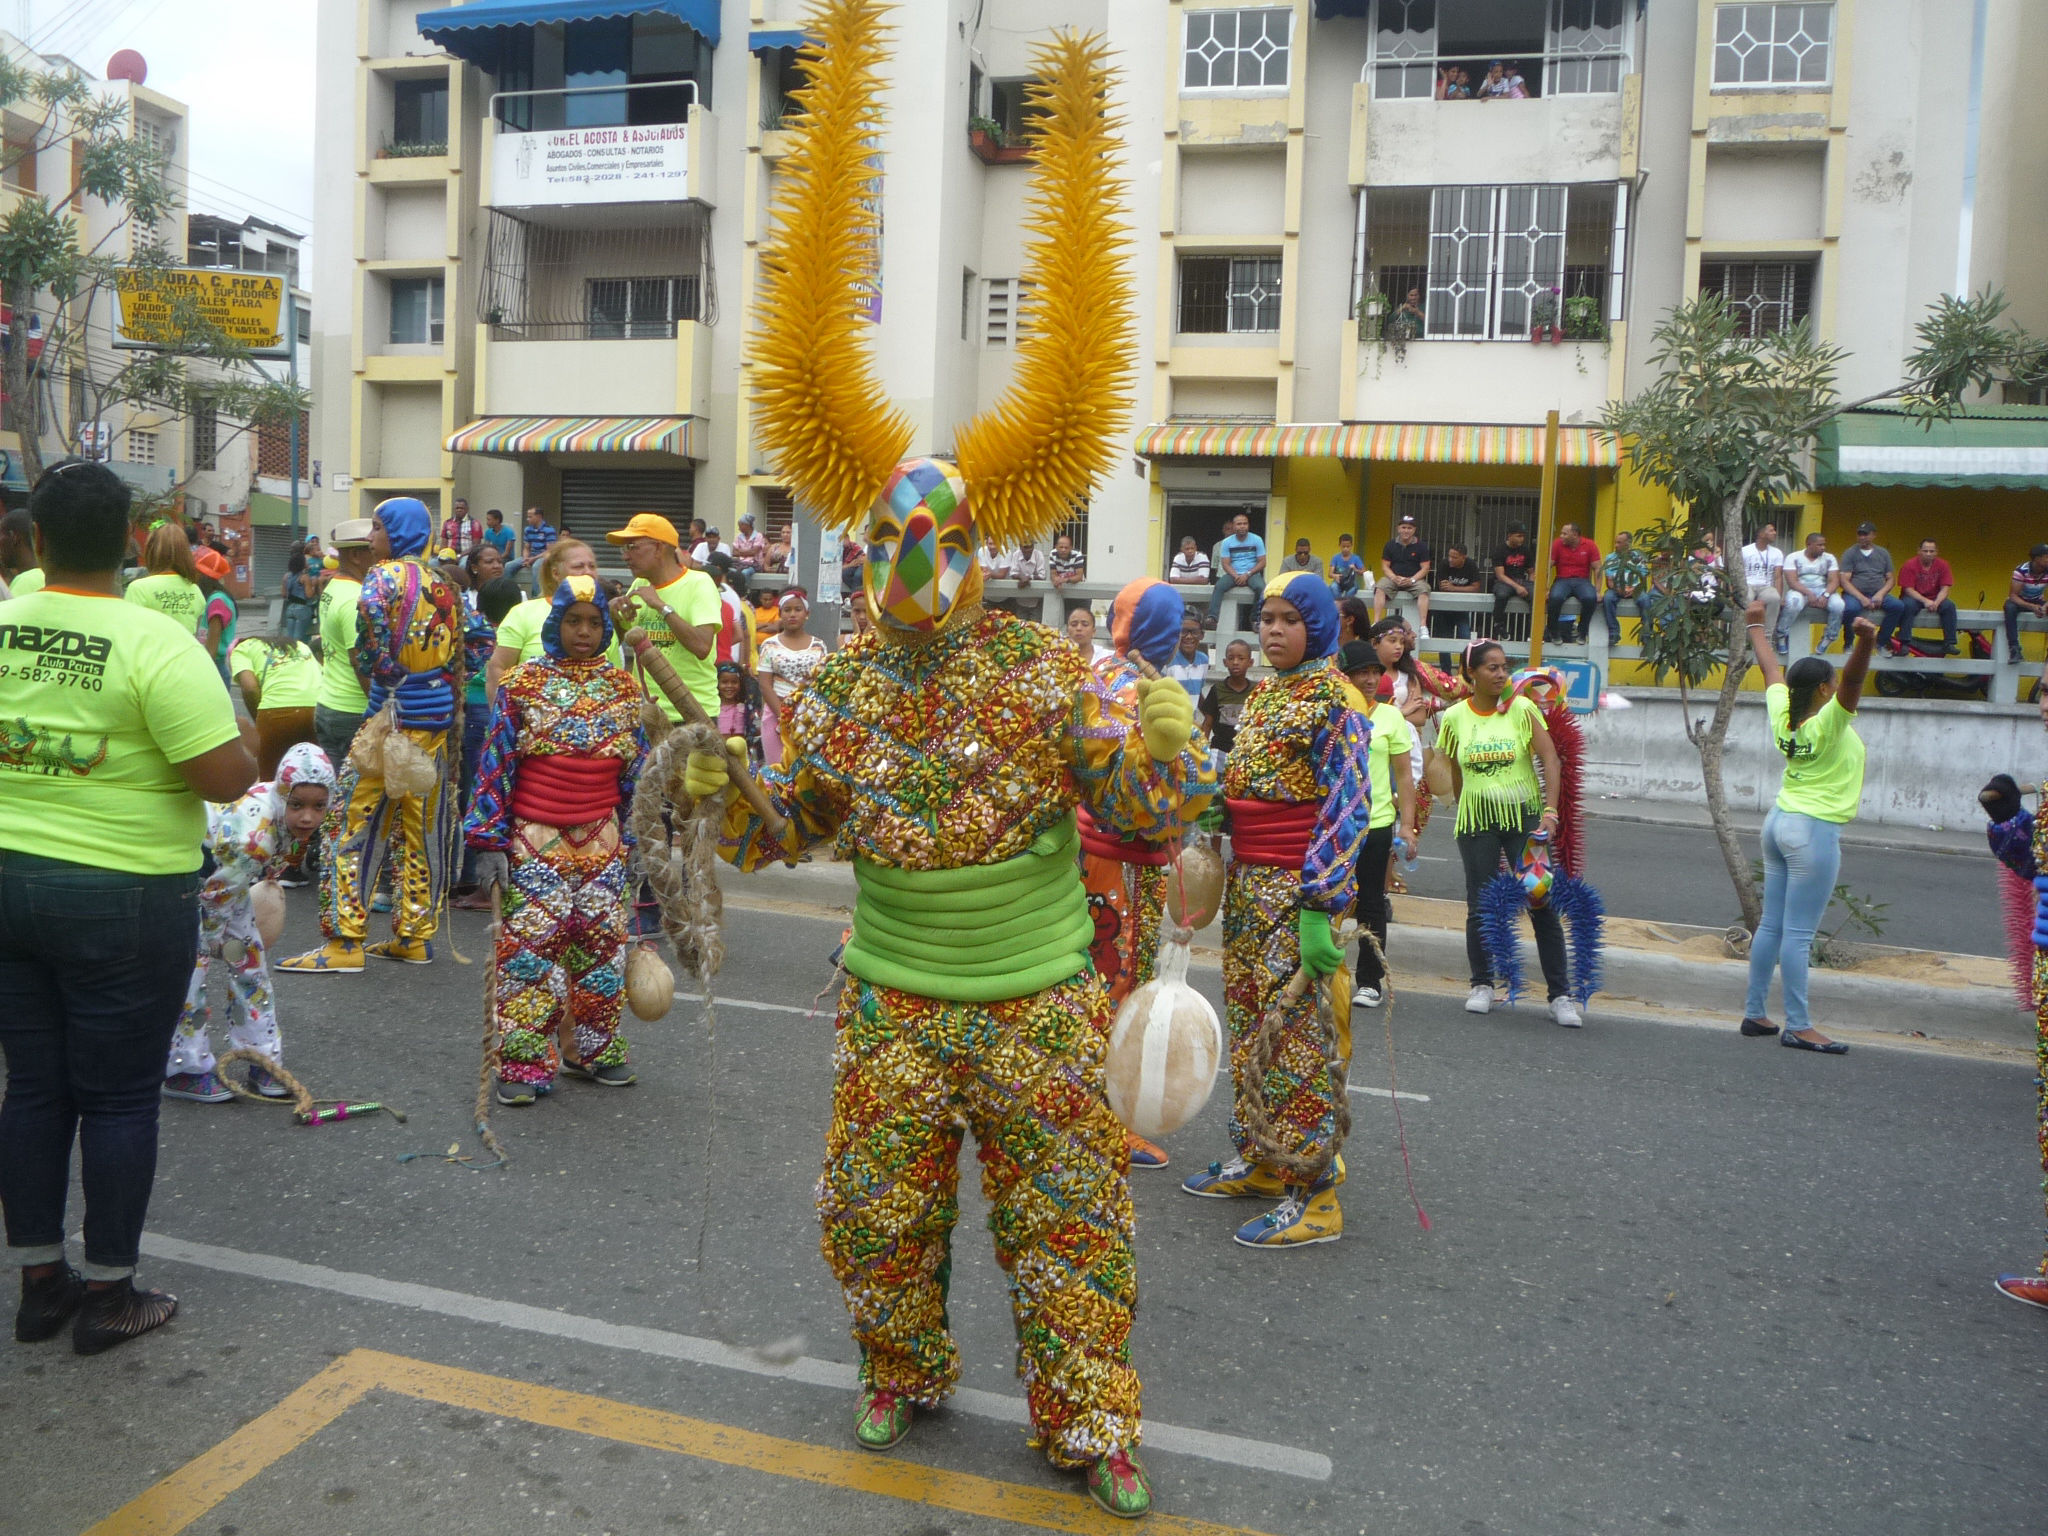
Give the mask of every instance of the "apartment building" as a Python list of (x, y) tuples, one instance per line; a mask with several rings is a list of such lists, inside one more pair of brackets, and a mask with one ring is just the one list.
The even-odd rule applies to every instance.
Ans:
[[(902, 0), (884, 133), (878, 371), (931, 452), (1001, 393), (1031, 316), (1019, 256), (1030, 44), (1061, 25), (1103, 32), (1123, 63), (1124, 159), (1140, 316), (1129, 464), (1100, 489), (1078, 527), (1099, 580), (1159, 573), (1183, 534), (1208, 545), (1240, 509), (1275, 545), (1305, 535), (1325, 554), (1344, 531), (1375, 551), (1400, 511), (1484, 558), (1509, 522), (1535, 522), (1556, 412), (1555, 512), (1605, 534), (1663, 510), (1592, 428), (1605, 401), (1647, 382), (1657, 318), (1703, 286), (1722, 292), (1757, 331), (1805, 320), (1851, 351), (1841, 382), (1850, 396), (1890, 384), (1921, 312), (1943, 291), (2001, 285), (2024, 321), (2048, 331), (2048, 275), (2018, 255), (2048, 215), (2043, 102), (2020, 88), (2020, 64), (2048, 39), (2048, 10), (2019, 0), (1284, 0)], [(619, 0), (601, 19), (575, 0), (321, 0), (319, 226), (315, 340), (322, 525), (401, 492), (507, 510), (537, 503), (575, 532), (598, 532), (632, 510), (803, 524), (751, 441), (746, 321), (798, 76), (803, 8), (793, 0)], [(1818, 461), (1818, 486), (1784, 521), (1823, 528), (1839, 548), (1866, 515), (1905, 549), (1933, 530), (1967, 581), (1993, 595), (2047, 510), (2048, 411), (2015, 399), (1913, 440), (1882, 410), (1847, 419)]]

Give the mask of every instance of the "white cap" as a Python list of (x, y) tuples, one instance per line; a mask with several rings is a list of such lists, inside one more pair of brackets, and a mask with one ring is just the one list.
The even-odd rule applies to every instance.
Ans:
[(327, 542), (332, 548), (368, 547), (372, 541), (373, 523), (371, 519), (363, 518), (344, 521), (335, 525), (328, 535)]

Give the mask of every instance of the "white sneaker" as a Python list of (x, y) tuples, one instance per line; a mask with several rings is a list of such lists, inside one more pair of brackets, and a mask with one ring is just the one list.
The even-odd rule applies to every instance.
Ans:
[(1358, 1005), (1370, 1008), (1379, 1007), (1383, 1001), (1383, 994), (1381, 990), (1370, 985), (1360, 984), (1354, 993), (1352, 1001)]
[(1417, 627), (1417, 639), (1423, 639), (1431, 638), (1430, 628), (1425, 624), (1419, 624)]
[(1470, 990), (1464, 1006), (1466, 1012), (1480, 1015), (1489, 1014), (1494, 998), (1494, 992), (1492, 987), (1484, 985), (1474, 985)]
[(1555, 1023), (1562, 1027), (1573, 1028), (1582, 1027), (1584, 1020), (1576, 1003), (1570, 996), (1562, 996), (1551, 1000), (1550, 1007), (1551, 1015)]

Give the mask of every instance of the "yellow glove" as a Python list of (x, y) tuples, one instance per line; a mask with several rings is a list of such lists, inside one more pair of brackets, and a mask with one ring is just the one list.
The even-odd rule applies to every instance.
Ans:
[(1138, 684), (1139, 722), (1148, 752), (1155, 762), (1170, 762), (1185, 748), (1193, 732), (1193, 702), (1188, 692), (1178, 680), (1170, 678), (1140, 680)]
[[(728, 786), (734, 770), (725, 758), (710, 752), (692, 751), (686, 760), (684, 780), (686, 792), (695, 800), (702, 800), (715, 795)], [(742, 738), (734, 737), (726, 739), (726, 751), (744, 761), (747, 745)]]

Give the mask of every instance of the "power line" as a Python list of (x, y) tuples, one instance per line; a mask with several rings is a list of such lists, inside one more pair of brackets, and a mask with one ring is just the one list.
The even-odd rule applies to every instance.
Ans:
[(192, 168), (188, 161), (187, 172), (188, 178), (207, 183), (218, 192), (224, 192), (244, 202), (259, 205), (290, 218), (309, 227), (301, 233), (310, 234), (313, 220), (311, 215), (264, 198)]

